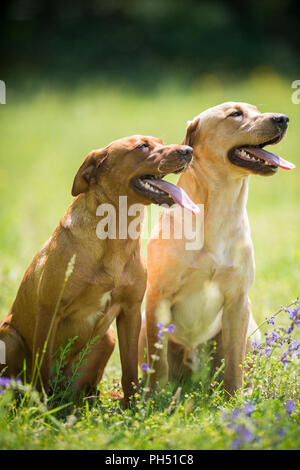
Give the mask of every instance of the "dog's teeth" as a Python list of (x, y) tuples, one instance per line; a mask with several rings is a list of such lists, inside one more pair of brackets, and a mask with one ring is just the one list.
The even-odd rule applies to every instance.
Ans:
[(244, 150), (241, 150), (239, 153), (240, 156), (248, 159), (251, 159), (250, 155)]
[(164, 191), (160, 190), (161, 189), (156, 188), (146, 181), (140, 181), (140, 184), (146, 189), (157, 194), (163, 195), (165, 194)]
[(250, 158), (249, 154), (245, 151), (243, 150), (241, 153), (242, 156), (248, 158)]

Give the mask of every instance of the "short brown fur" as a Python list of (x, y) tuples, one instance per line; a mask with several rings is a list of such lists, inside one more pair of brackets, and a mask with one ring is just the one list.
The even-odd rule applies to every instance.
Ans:
[(31, 368), (37, 354), (41, 355), (65, 275), (68, 264), (74, 253), (76, 257), (74, 269), (66, 285), (43, 361), (38, 387), (48, 392), (51, 366), (57, 357), (52, 357), (53, 351), (57, 351), (64, 340), (78, 336), (64, 372), (67, 377), (71, 374), (72, 365), (89, 340), (97, 336), (98, 340), (94, 344), (80, 375), (73, 384), (75, 393), (84, 389), (94, 393), (102, 375), (106, 364), (114, 348), (115, 338), (111, 324), (116, 318), (122, 368), (122, 384), (126, 403), (133, 392), (133, 384), (137, 384), (137, 368), (138, 340), (140, 328), (140, 308), (146, 285), (146, 268), (142, 254), (140, 237), (136, 239), (99, 239), (95, 233), (99, 219), (96, 215), (97, 206), (107, 202), (115, 207), (118, 222), (119, 196), (127, 196), (128, 206), (135, 203), (150, 204), (148, 200), (135, 192), (130, 183), (136, 175), (157, 173), (164, 170), (164, 165), (168, 167), (165, 173), (176, 170), (182, 165), (177, 150), (182, 147), (177, 145), (166, 146), (159, 140), (152, 137), (133, 136), (112, 142), (105, 148), (92, 151), (83, 162), (74, 179), (72, 193), (75, 197), (50, 238), (37, 253), (26, 271), (11, 309), (0, 325), (0, 339), (6, 343), (6, 363), (4, 375), (15, 378), (22, 370), (24, 359), (27, 363), (27, 369)]

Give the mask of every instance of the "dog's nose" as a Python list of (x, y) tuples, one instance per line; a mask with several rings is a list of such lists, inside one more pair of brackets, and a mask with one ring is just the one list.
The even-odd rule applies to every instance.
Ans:
[(286, 129), (288, 125), (289, 121), (289, 117), (283, 114), (275, 114), (271, 119), (272, 121), (276, 123), (276, 125), (282, 129)]
[(185, 145), (184, 145), (177, 149), (177, 153), (182, 157), (189, 162), (191, 161), (193, 153), (193, 148), (189, 146)]

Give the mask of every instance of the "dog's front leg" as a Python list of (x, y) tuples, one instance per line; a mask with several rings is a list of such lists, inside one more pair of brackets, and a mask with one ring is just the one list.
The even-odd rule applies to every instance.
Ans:
[(50, 376), (51, 360), (52, 353), (55, 335), (59, 321), (59, 317), (58, 315), (53, 320), (53, 311), (50, 315), (47, 310), (41, 307), (37, 316), (34, 334), (32, 363), (33, 375), (33, 382), (39, 391), (45, 390), (46, 394), (48, 392)]
[(122, 384), (124, 395), (124, 400), (125, 404), (128, 404), (129, 399), (134, 393), (134, 384), (137, 385), (138, 381), (138, 341), (141, 324), (141, 319), (140, 302), (139, 304), (124, 307), (118, 316), (116, 321), (117, 326), (122, 372)]
[(237, 299), (232, 299), (225, 303), (222, 321), (222, 335), (225, 360), (224, 383), (225, 390), (232, 396), (236, 390), (242, 387), (243, 383), (243, 378), (242, 363), (245, 357), (247, 340), (247, 332), (250, 313), (250, 303), (247, 297), (242, 295)]

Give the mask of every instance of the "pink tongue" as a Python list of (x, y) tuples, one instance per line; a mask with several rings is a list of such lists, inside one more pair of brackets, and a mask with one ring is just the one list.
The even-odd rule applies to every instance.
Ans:
[(169, 194), (175, 202), (177, 202), (180, 206), (189, 210), (195, 215), (199, 214), (200, 210), (196, 204), (192, 201), (182, 188), (163, 180), (152, 180), (152, 179), (148, 182), (153, 186), (158, 187)]
[(284, 169), (290, 170), (295, 168), (295, 165), (291, 163), (272, 153), (260, 148), (248, 147), (250, 148), (243, 148), (246, 152), (253, 156), (269, 162), (270, 163)]

